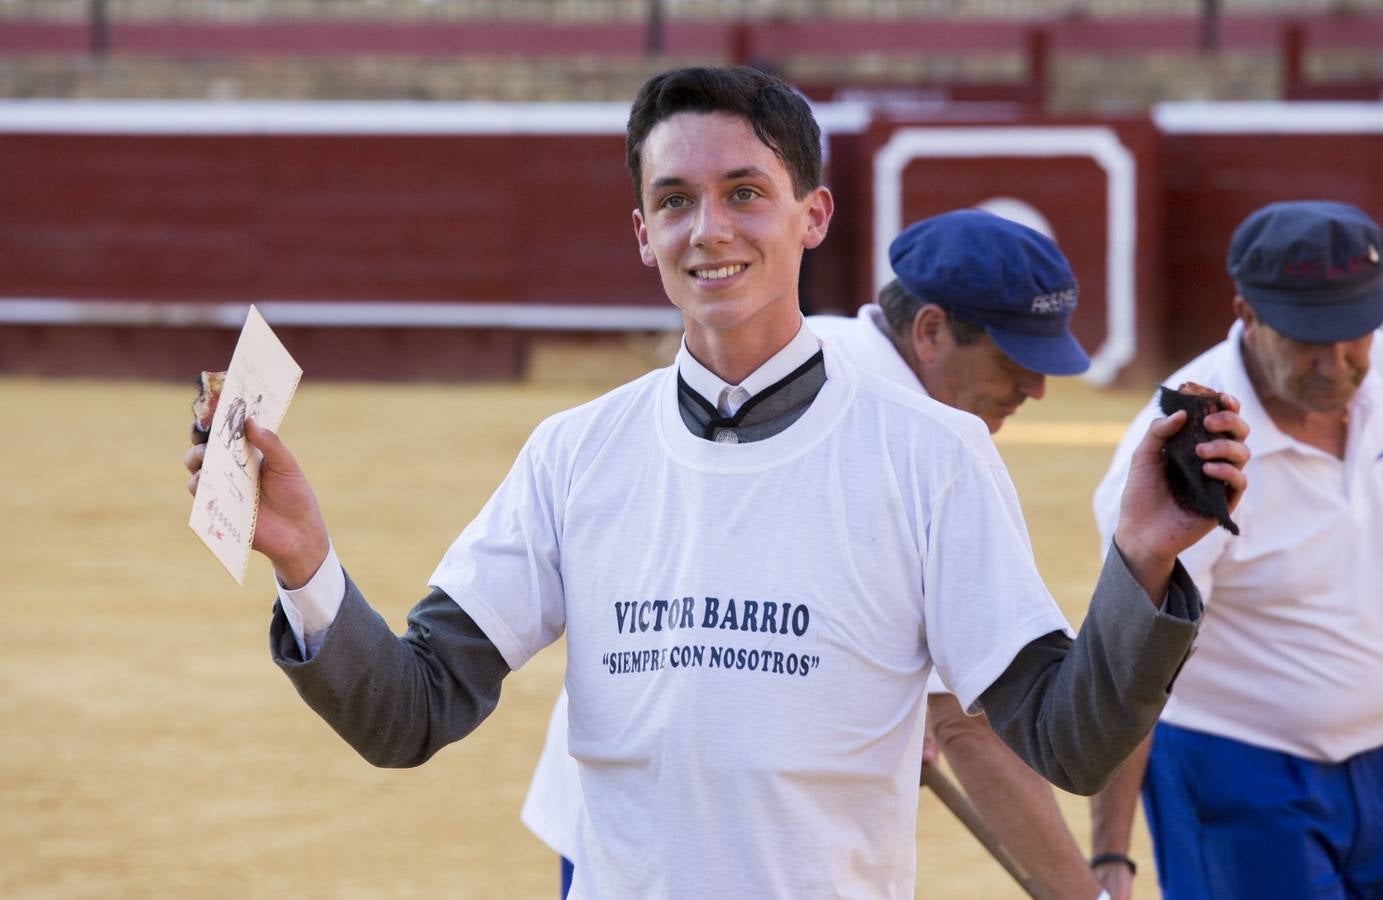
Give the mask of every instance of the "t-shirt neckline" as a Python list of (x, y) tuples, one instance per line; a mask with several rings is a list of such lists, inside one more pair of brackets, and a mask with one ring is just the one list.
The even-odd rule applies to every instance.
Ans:
[(678, 406), (678, 373), (675, 365), (667, 369), (659, 387), (655, 420), (659, 442), (672, 459), (689, 468), (724, 473), (743, 473), (761, 470), (787, 463), (809, 450), (827, 436), (845, 410), (856, 389), (853, 372), (828, 350), (823, 350), (827, 380), (805, 413), (784, 431), (762, 440), (738, 444), (718, 443), (692, 434), (683, 421)]

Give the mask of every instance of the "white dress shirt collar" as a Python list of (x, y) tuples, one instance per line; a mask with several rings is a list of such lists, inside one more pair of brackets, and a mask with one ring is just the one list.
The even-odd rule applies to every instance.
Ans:
[(792, 340), (747, 377), (738, 385), (730, 385), (699, 362), (688, 350), (684, 336), (676, 361), (678, 372), (689, 387), (713, 406), (724, 416), (733, 416), (746, 401), (789, 375), (813, 357), (820, 349), (820, 342), (803, 322)]

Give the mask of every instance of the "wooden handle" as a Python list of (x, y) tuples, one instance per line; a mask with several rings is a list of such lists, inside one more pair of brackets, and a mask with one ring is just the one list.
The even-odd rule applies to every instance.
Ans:
[(961, 789), (954, 783), (934, 764), (928, 763), (922, 766), (920, 783), (933, 791), (941, 802), (949, 809), (1030, 897), (1040, 900), (1047, 900), (1027, 872), (989, 829)]

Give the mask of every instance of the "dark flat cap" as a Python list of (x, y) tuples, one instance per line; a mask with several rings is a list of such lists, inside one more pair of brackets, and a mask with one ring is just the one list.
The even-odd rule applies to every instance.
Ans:
[(1348, 204), (1323, 201), (1295, 201), (1270, 204), (1254, 212), (1235, 230), (1228, 252), (1227, 267), (1239, 293), (1270, 328), (1294, 340), (1323, 343), (1357, 339), (1383, 325), (1383, 238), (1378, 225), (1361, 210)]

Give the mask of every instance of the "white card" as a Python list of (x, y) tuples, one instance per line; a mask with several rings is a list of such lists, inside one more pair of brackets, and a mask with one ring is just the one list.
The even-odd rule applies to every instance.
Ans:
[(256, 525), (259, 501), (260, 452), (250, 446), (243, 433), (247, 417), (269, 430), (278, 430), (303, 372), (253, 305), (236, 346), (213, 419), (189, 525), (238, 583), (243, 585)]

